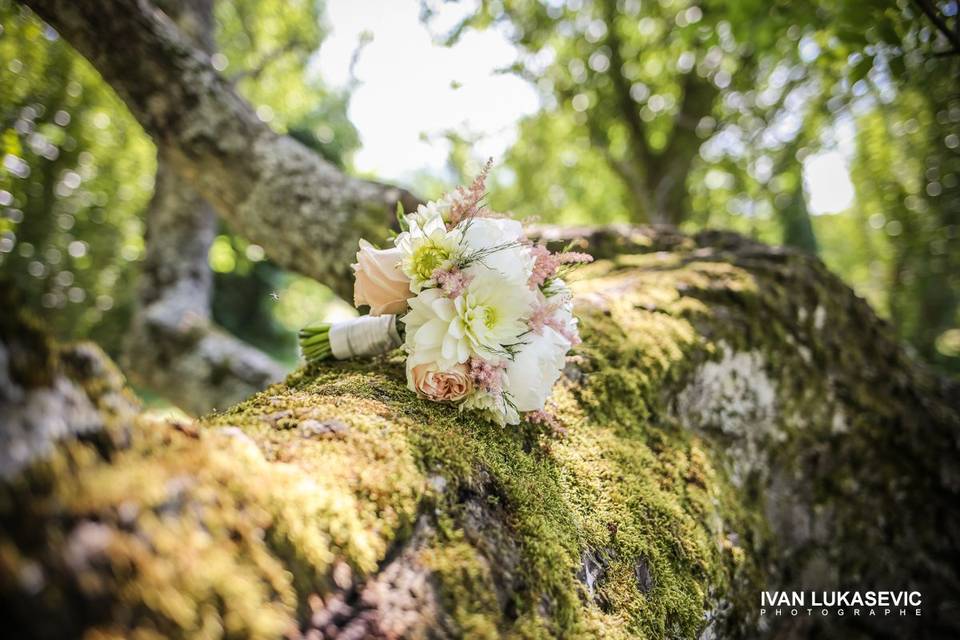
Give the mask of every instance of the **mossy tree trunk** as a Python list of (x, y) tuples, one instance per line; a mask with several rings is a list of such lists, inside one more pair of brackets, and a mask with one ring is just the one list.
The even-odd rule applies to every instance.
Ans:
[[(4, 460), (0, 507), (0, 583), (5, 619), (25, 637), (221, 637), (721, 637), (952, 637), (960, 633), (958, 617), (958, 390), (928, 373), (900, 350), (886, 325), (815, 259), (724, 234), (682, 235), (632, 227), (578, 231), (603, 258), (582, 271), (574, 285), (584, 338), (553, 395), (564, 433), (494, 427), (451, 407), (418, 400), (407, 391), (399, 357), (306, 368), (231, 409), (188, 424), (166, 422), (134, 413), (116, 373), (88, 348), (54, 348), (5, 316), (2, 351), (5, 450), (23, 453)], [(791, 589), (914, 589), (923, 592), (923, 617), (758, 618), (760, 590)], [(79, 413), (60, 405), (34, 413), (65, 388), (73, 388)], [(63, 428), (44, 430), (45, 418), (59, 411)], [(575, 232), (540, 230), (551, 241)]]

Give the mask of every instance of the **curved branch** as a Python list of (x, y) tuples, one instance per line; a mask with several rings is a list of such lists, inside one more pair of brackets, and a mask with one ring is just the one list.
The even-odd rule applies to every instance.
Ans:
[(933, 24), (936, 29), (947, 41), (951, 45), (951, 49), (940, 53), (940, 55), (947, 55), (960, 54), (960, 18), (955, 18), (956, 22), (958, 26), (957, 31), (953, 31), (946, 22), (946, 18), (934, 4), (928, 0), (913, 0), (913, 4), (917, 6), (928, 18)]
[(362, 235), (375, 238), (385, 235), (393, 219), (392, 213), (398, 199), (408, 208), (415, 208), (418, 199), (403, 189), (347, 176), (296, 141), (271, 130), (213, 67), (207, 54), (188, 39), (164, 13), (145, 0), (28, 0), (24, 1), (90, 61), (117, 92), (178, 173), (196, 187), (236, 232), (265, 248), (269, 257), (280, 266), (317, 278), (346, 294), (355, 245)]

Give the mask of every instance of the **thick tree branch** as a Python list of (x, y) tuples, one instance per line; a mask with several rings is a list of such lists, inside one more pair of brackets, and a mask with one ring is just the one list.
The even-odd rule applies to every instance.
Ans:
[[(649, 228), (624, 228), (621, 253), (612, 248), (616, 229), (580, 229), (594, 252), (607, 256), (582, 270), (573, 283), (583, 338), (553, 395), (567, 437), (547, 436), (525, 426), (504, 431), (451, 406), (418, 399), (407, 390), (402, 365), (394, 359), (312, 366), (242, 403), (194, 424), (131, 417), (112, 369), (49, 344), (11, 314), (0, 315), (0, 413), (4, 452), (21, 452), (16, 464), (0, 458), (0, 611), (22, 637), (64, 637), (435, 638), (516, 636), (689, 638), (958, 637), (960, 478), (957, 461), (960, 415), (958, 388), (931, 375), (898, 347), (888, 326), (815, 259), (722, 232), (686, 236)], [(759, 592), (783, 589), (842, 591), (915, 590), (922, 592), (922, 615), (769, 616), (759, 621)], [(49, 404), (45, 419), (18, 420), (27, 410), (61, 394), (65, 384), (75, 404)], [(90, 410), (119, 406), (107, 420), (89, 420)]]
[[(154, 193), (146, 213), (146, 255), (141, 274), (137, 307), (124, 346), (124, 367), (132, 381), (162, 395), (184, 410), (197, 414), (236, 403), (283, 377), (284, 370), (269, 357), (215, 326), (211, 318), (213, 279), (207, 256), (217, 228), (216, 212), (184, 179), (173, 171), (165, 154), (158, 154)], [(158, 5), (199, 49), (209, 53), (215, 50), (213, 4), (211, 0), (161, 0)]]
[(25, 2), (85, 56), (114, 88), (171, 163), (176, 172), (195, 186), (198, 192), (211, 203), (236, 232), (265, 248), (269, 257), (278, 264), (333, 285), (340, 294), (348, 294), (349, 267), (359, 236), (382, 237), (389, 227), (396, 202), (401, 199), (407, 208), (414, 208), (417, 199), (403, 189), (349, 177), (293, 139), (274, 133), (211, 65), (209, 56), (189, 41), (166, 15), (145, 0), (29, 0)]
[(201, 414), (236, 403), (282, 378), (284, 369), (266, 355), (214, 325), (211, 316), (212, 275), (208, 262), (208, 252), (216, 232), (217, 218), (210, 206), (181, 178), (174, 173), (160, 157), (154, 195), (147, 212), (146, 257), (142, 269), (138, 306), (125, 345), (124, 368), (134, 382), (158, 392), (186, 411)]

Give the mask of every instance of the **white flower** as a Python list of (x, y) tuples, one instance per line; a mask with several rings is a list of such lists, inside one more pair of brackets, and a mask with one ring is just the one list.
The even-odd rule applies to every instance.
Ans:
[(572, 304), (572, 293), (566, 282), (561, 278), (552, 278), (549, 282), (543, 289), (543, 295), (548, 298), (553, 298), (559, 296)]
[(456, 311), (454, 304), (440, 289), (431, 288), (421, 291), (416, 297), (409, 300), (411, 311), (401, 318), (406, 327), (405, 348), (408, 353), (408, 367), (434, 362), (442, 370), (448, 369), (457, 364), (465, 363), (471, 355), (470, 345), (465, 335), (462, 322)]
[(571, 343), (550, 327), (543, 327), (541, 334), (531, 334), (526, 338), (526, 342), (508, 364), (506, 372), (508, 383), (507, 387), (517, 410), (523, 412), (539, 410), (543, 409), (554, 385), (559, 378), (565, 365), (565, 357)]
[(579, 344), (578, 320), (573, 313), (573, 294), (564, 280), (558, 278), (551, 281), (548, 287), (542, 293), (542, 301), (552, 305), (556, 310), (551, 314), (555, 322), (554, 327), (570, 344), (568, 348), (572, 348), (575, 344)]
[(417, 293), (426, 286), (435, 285), (431, 275), (438, 269), (448, 269), (456, 263), (461, 253), (462, 233), (457, 229), (447, 231), (442, 219), (435, 217), (426, 221), (425, 225), (412, 224), (409, 230), (400, 234), (395, 240), (395, 244), (401, 251), (401, 270), (410, 280), (410, 288), (413, 293)]
[(470, 273), (482, 272), (485, 267), (498, 273), (505, 282), (526, 286), (532, 272), (534, 261), (528, 246), (521, 243), (524, 238), (522, 226), (518, 221), (504, 218), (473, 217), (458, 225), (463, 231), (465, 249), (464, 254), (468, 260), (472, 254), (480, 257), (466, 270)]
[(406, 215), (404, 217), (409, 227), (413, 228), (415, 226), (422, 229), (431, 224), (435, 219), (439, 219), (444, 222), (449, 219), (449, 213), (451, 204), (446, 197), (440, 200), (418, 205), (417, 210)]
[(473, 409), (482, 411), (500, 426), (520, 424), (520, 417), (517, 409), (508, 402), (503, 393), (491, 393), (481, 390), (477, 390), (463, 401), (460, 406), (460, 410)]
[(499, 275), (484, 269), (475, 276), (464, 292), (453, 301), (457, 315), (461, 321), (462, 333), (473, 352), (486, 357), (496, 357), (505, 355), (505, 347), (517, 343), (521, 335), (528, 330), (526, 321), (536, 300), (532, 292), (524, 285), (505, 283)]

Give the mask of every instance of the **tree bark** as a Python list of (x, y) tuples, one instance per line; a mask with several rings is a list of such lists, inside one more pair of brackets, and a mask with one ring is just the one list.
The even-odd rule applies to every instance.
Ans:
[(211, 203), (236, 232), (265, 248), (269, 258), (282, 267), (311, 276), (333, 287), (340, 295), (349, 296), (349, 268), (359, 237), (380, 238), (388, 233), (398, 199), (409, 210), (419, 202), (413, 195), (396, 187), (349, 177), (293, 139), (273, 132), (212, 66), (209, 56), (192, 43), (165, 14), (145, 0), (30, 0), (24, 3), (52, 26), (98, 69), (153, 139), (174, 170)]
[[(268, 356), (215, 326), (210, 318), (213, 279), (207, 256), (218, 226), (215, 210), (172, 170), (165, 154), (159, 153), (154, 193), (146, 213), (146, 256), (141, 275), (137, 306), (124, 347), (124, 368), (133, 382), (160, 394), (184, 410), (199, 415), (218, 407), (227, 407), (282, 379), (285, 370)], [(214, 50), (213, 2), (209, 0), (164, 0), (157, 4), (196, 47), (209, 54)]]
[(146, 256), (141, 274), (138, 304), (125, 344), (124, 367), (132, 381), (159, 393), (184, 410), (199, 415), (218, 407), (227, 407), (284, 378), (284, 369), (265, 354), (216, 326), (211, 317), (212, 274), (208, 261), (208, 253), (216, 232), (217, 218), (212, 208), (175, 174), (161, 157), (158, 163), (155, 191), (147, 212)]
[[(495, 637), (955, 637), (958, 633), (960, 391), (911, 360), (865, 303), (807, 254), (758, 245), (733, 234), (705, 233), (692, 237), (647, 228), (583, 229), (591, 250), (605, 258), (584, 269), (574, 286), (583, 339), (553, 393), (564, 434), (494, 427), (449, 406), (418, 400), (407, 389), (398, 357), (310, 367), (238, 405), (197, 422), (169, 423), (119, 410), (94, 425), (85, 412), (62, 409), (64, 429), (47, 430), (49, 419), (4, 420), (5, 451), (27, 452), (16, 464), (4, 463), (0, 494), (0, 587), (5, 617), (23, 637), (223, 636), (340, 638)], [(94, 409), (125, 395), (109, 365), (73, 367), (69, 355), (5, 315), (1, 330), (2, 415), (31, 416), (36, 397), (55, 397), (66, 383)], [(922, 616), (760, 616), (762, 590), (916, 590), (922, 592)], [(559, 243), (567, 233), (543, 228), (540, 236)]]

